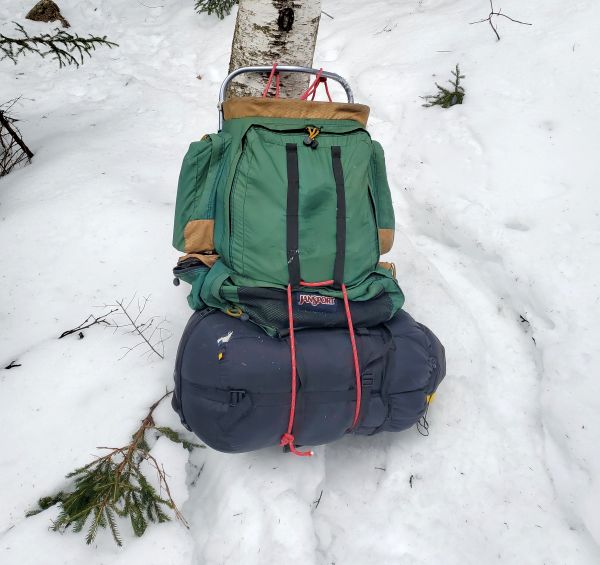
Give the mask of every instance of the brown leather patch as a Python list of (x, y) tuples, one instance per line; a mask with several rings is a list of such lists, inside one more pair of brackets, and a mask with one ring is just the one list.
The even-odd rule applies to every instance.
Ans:
[(396, 279), (396, 268), (394, 263), (392, 262), (379, 262), (377, 267), (380, 267), (389, 271), (390, 271), (394, 279)]
[(183, 261), (190, 258), (196, 258), (208, 267), (212, 267), (219, 258), (219, 255), (215, 254), (203, 254), (189, 253), (179, 258), (178, 264)]
[(384, 254), (390, 251), (392, 248), (394, 240), (394, 229), (388, 228), (382, 228), (378, 230), (379, 235), (379, 239), (380, 253)]
[(258, 97), (235, 97), (223, 102), (223, 112), (225, 120), (238, 118), (253, 117), (293, 118), (310, 119), (354, 120), (366, 127), (370, 110), (368, 106), (360, 104), (317, 101), (311, 101), (296, 99), (263, 98)]
[(184, 251), (187, 253), (199, 253), (214, 250), (214, 241), (213, 237), (214, 227), (214, 220), (191, 220), (186, 225), (184, 229), (184, 238), (185, 242)]

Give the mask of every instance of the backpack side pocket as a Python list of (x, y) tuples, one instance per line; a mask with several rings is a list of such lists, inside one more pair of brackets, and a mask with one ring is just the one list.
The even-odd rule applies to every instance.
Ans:
[(385, 160), (383, 148), (378, 142), (373, 140), (372, 143), (372, 152), (369, 176), (373, 199), (375, 207), (376, 216), (379, 240), (379, 246), (380, 254), (384, 254), (390, 251), (393, 245), (395, 228), (395, 221), (393, 205), (390, 190), (387, 179)]
[(206, 135), (199, 141), (191, 144), (183, 161), (179, 178), (175, 214), (173, 237), (173, 246), (184, 253), (193, 254), (206, 254), (215, 251), (214, 237), (215, 200), (218, 185), (226, 164), (228, 152), (231, 142), (231, 135), (224, 133)]
[(173, 274), (175, 278), (175, 284), (178, 285), (180, 279), (191, 285), (191, 291), (187, 298), (189, 306), (194, 310), (199, 310), (205, 308), (205, 302), (201, 299), (200, 294), (204, 281), (209, 270), (219, 257), (217, 255), (201, 254), (189, 254), (180, 258), (176, 266), (173, 270)]

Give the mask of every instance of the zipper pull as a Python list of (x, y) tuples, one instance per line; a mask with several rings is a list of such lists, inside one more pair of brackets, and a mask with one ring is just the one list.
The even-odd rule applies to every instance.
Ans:
[(309, 126), (305, 128), (308, 134), (303, 141), (304, 145), (311, 147), (312, 149), (316, 149), (318, 146), (318, 142), (316, 139), (320, 132), (320, 128), (312, 126)]

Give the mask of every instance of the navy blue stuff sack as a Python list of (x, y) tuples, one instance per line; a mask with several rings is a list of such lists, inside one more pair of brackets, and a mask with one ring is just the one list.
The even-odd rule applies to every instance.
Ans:
[(208, 308), (194, 313), (188, 323), (181, 340), (176, 361), (173, 405), (184, 425), (211, 447), (222, 452), (241, 453), (281, 444), (300, 455), (308, 454), (295, 446), (313, 446), (333, 442), (348, 433), (371, 435), (384, 431), (402, 431), (414, 425), (425, 415), (432, 395), (445, 375), (445, 354), (443, 346), (434, 334), (404, 311), (399, 311), (389, 322), (368, 328), (355, 327), (360, 373), (360, 386), (358, 391), (351, 341), (348, 328), (305, 329), (295, 332), (296, 384), (292, 414), (292, 375), (289, 337), (270, 337), (256, 324)]

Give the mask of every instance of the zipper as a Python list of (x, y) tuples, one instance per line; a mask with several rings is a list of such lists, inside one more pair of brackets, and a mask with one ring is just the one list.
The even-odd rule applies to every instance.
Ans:
[(374, 228), (376, 236), (376, 252), (375, 257), (378, 262), (380, 255), (379, 251), (380, 247), (379, 240), (379, 233), (377, 219), (376, 208), (374, 198), (372, 192), (371, 186), (368, 186), (368, 194), (370, 206), (374, 224)]
[(244, 154), (246, 147), (246, 135), (245, 133), (242, 139), (240, 153), (235, 166), (235, 170), (229, 194), (229, 258), (232, 268), (234, 268), (233, 259), (233, 198), (239, 175), (239, 166)]
[[(209, 202), (209, 206), (208, 213), (209, 217), (214, 217), (215, 213), (215, 206), (216, 192), (219, 185), (222, 174), (225, 167), (225, 159), (223, 158), (225, 145), (225, 140), (221, 140), (221, 147), (218, 158), (219, 160), (219, 167), (216, 174), (212, 189), (213, 194)], [(218, 133), (213, 135), (219, 135)], [(211, 144), (212, 142), (212, 136), (211, 138)]]
[[(295, 128), (282, 130), (270, 128), (266, 126), (258, 125), (254, 125), (247, 129), (245, 136), (252, 129), (260, 129), (282, 135), (292, 135), (300, 133), (307, 133), (307, 127), (316, 127), (311, 125), (300, 128)], [(329, 131), (323, 128), (319, 128), (320, 132), (319, 135), (328, 135), (343, 136), (363, 132), (369, 135), (365, 129), (361, 127), (357, 127), (357, 128), (343, 132)]]

